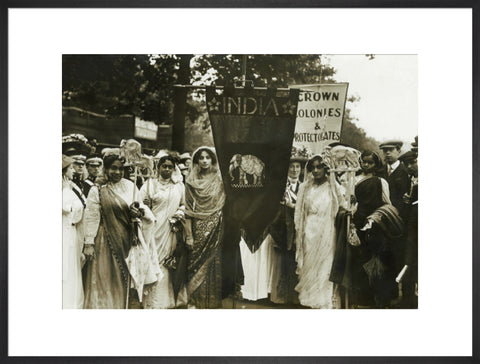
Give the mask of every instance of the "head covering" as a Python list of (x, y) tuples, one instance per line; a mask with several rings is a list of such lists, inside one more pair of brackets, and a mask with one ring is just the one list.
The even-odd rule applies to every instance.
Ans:
[(414, 142), (410, 144), (414, 147), (418, 147), (418, 136), (415, 136), (415, 142)]
[(81, 165), (85, 165), (86, 160), (86, 156), (79, 154), (77, 155), (72, 155), (71, 158), (73, 159), (73, 163)]
[(73, 159), (70, 157), (63, 154), (62, 155), (62, 170), (67, 167), (73, 163)]
[(398, 140), (390, 140), (380, 144), (379, 148), (381, 149), (388, 148), (396, 148), (400, 149), (403, 145), (403, 142)]
[[(330, 165), (328, 155), (331, 148), (327, 146), (321, 154), (317, 154), (309, 159), (305, 167), (305, 178), (304, 183), (300, 185), (297, 201), (294, 214), (295, 229), (296, 229), (298, 240), (296, 243), (297, 248), (296, 249), (297, 273), (302, 269), (304, 255), (303, 248), (304, 228), (306, 216), (307, 214), (306, 197), (309, 191), (314, 185), (314, 178), (312, 172), (309, 172), (307, 168), (313, 161), (315, 159), (319, 158), (326, 167), (331, 167), (334, 165)], [(342, 188), (335, 178), (335, 173), (331, 173), (327, 178), (327, 182), (325, 182), (328, 186), (332, 200), (332, 216), (335, 216), (340, 205), (346, 205), (344, 197), (342, 193)]]
[[(186, 214), (195, 218), (204, 219), (223, 208), (225, 201), (225, 195), (222, 178), (217, 164), (211, 166), (208, 173), (201, 173), (200, 166), (196, 163), (192, 163), (190, 167), (189, 173), (186, 179), (185, 193), (186, 205)], [(195, 151), (192, 156), (192, 162), (195, 158), (195, 155), (207, 149), (215, 154), (215, 149), (210, 147), (202, 146)]]
[(311, 156), (311, 154), (307, 148), (303, 146), (303, 149), (301, 149), (294, 146), (293, 145), (291, 153), (290, 162), (295, 162), (306, 163)]
[[(181, 173), (180, 169), (176, 162), (176, 156), (170, 151), (166, 149), (161, 149), (154, 158), (157, 162), (158, 163), (163, 157), (168, 156), (172, 157), (175, 161), (174, 160), (174, 165), (175, 167), (173, 172), (172, 173), (171, 179), (173, 183), (183, 182), (183, 177)], [(160, 168), (158, 164), (157, 169)], [(159, 179), (160, 175), (158, 175)]]
[(401, 155), (398, 159), (404, 163), (415, 160), (417, 158), (417, 154), (416, 153), (412, 151), (409, 151)]
[(103, 161), (99, 154), (92, 154), (88, 156), (86, 160), (86, 165), (89, 166), (101, 166), (103, 163)]
[(415, 136), (415, 142), (411, 143), (412, 147), (412, 151), (417, 152), (418, 152), (418, 136)]
[(88, 143), (87, 138), (81, 134), (70, 134), (62, 137), (62, 153), (68, 156), (81, 154), (82, 155), (88, 155), (91, 151), (91, 147)]
[(108, 147), (103, 149), (102, 150), (101, 154), (102, 152), (103, 159), (108, 156), (111, 155), (120, 155), (120, 148), (110, 148)]
[(377, 152), (370, 150), (366, 150), (361, 153), (360, 158), (359, 160), (362, 162), (364, 158), (371, 155), (373, 160), (375, 164), (375, 170), (380, 170), (383, 166), (382, 160), (378, 154)]

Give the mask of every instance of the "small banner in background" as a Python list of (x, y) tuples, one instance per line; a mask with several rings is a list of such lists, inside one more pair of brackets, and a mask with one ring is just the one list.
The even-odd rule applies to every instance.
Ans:
[[(285, 188), (297, 112), (299, 90), (279, 91), (275, 89), (259, 90), (251, 88), (217, 90), (213, 87), (207, 87), (207, 106), (218, 159), (227, 196), (226, 224), (241, 232), (249, 248), (253, 251), (257, 248), (263, 239), (263, 232), (274, 217), (278, 209), (278, 205), (282, 198)], [(237, 236), (227, 243), (236, 245), (239, 241), (240, 234)]]
[(317, 154), (321, 153), (324, 147), (334, 142), (339, 142), (340, 140), (343, 119), (348, 87), (348, 83), (339, 83), (337, 84), (297, 85), (289, 86), (292, 88), (301, 89), (299, 98), (295, 131), (294, 136), (293, 146), (302, 150), (306, 149), (313, 154)]

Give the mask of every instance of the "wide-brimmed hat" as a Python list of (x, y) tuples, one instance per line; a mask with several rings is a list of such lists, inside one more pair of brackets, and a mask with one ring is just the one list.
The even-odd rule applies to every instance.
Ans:
[(292, 149), (291, 153), (290, 162), (296, 162), (305, 163), (310, 159), (312, 155), (306, 147), (300, 148), (293, 146)]
[(70, 134), (62, 137), (62, 154), (69, 156), (80, 154), (87, 155), (91, 153), (91, 147), (88, 143), (87, 139), (81, 134)]

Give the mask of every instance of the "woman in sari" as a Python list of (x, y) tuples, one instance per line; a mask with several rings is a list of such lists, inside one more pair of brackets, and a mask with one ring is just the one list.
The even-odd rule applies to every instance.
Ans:
[(340, 186), (336, 181), (333, 173), (328, 175), (328, 168), (320, 155), (315, 155), (306, 165), (306, 180), (300, 187), (295, 212), (295, 226), (297, 234), (296, 241), (296, 252), (297, 270), (299, 282), (295, 288), (300, 293), (298, 297), (301, 305), (313, 308), (340, 308), (341, 304), (338, 287), (330, 280), (330, 276), (335, 248), (335, 230), (334, 221), (340, 206), (346, 207), (346, 202), (340, 191)]
[[(391, 299), (397, 295), (398, 290), (396, 286), (395, 277), (392, 244), (376, 223), (373, 227), (370, 216), (382, 206), (391, 206), (388, 182), (382, 178), (376, 176), (376, 172), (381, 169), (382, 165), (379, 155), (372, 151), (364, 151), (360, 157), (362, 172), (356, 177), (355, 192), (358, 207), (353, 217), (353, 222), (356, 228), (361, 244), (355, 247), (351, 246), (352, 254), (352, 279), (351, 302), (354, 306), (375, 306), (379, 308), (388, 306)], [(376, 274), (380, 270), (381, 274)]]
[[(175, 170), (176, 166), (176, 160), (173, 155), (165, 152), (160, 152), (158, 163), (158, 178), (150, 178), (142, 187), (140, 191), (140, 198), (146, 205), (150, 206), (155, 217), (156, 221), (152, 230), (150, 240), (151, 242), (152, 256), (156, 257), (164, 276), (151, 285), (145, 287), (144, 294), (144, 308), (155, 309), (168, 308), (172, 308), (176, 306), (176, 299), (172, 283), (172, 278), (167, 265), (172, 261), (177, 244), (177, 236), (174, 225), (184, 220), (185, 189), (180, 175), (178, 179), (172, 178), (172, 174)], [(178, 305), (187, 304), (185, 294), (179, 298)]]
[[(136, 187), (132, 181), (123, 178), (124, 174), (124, 158), (114, 154), (104, 157), (105, 184), (92, 186), (88, 195), (85, 216), (86, 231), (84, 253), (88, 260), (86, 278), (84, 308), (95, 309), (119, 309), (126, 308), (129, 289), (131, 281), (143, 286), (143, 282), (136, 282), (136, 277), (148, 275), (147, 284), (157, 272), (147, 257), (142, 261), (134, 261), (129, 253), (135, 251), (133, 247), (145, 247), (145, 242), (139, 224), (147, 224), (154, 221), (154, 217), (149, 208), (144, 205), (134, 201), (134, 190)], [(138, 197), (138, 189), (135, 193)], [(140, 221), (135, 224), (134, 220)]]
[(78, 244), (77, 229), (77, 225), (83, 217), (84, 207), (81, 201), (72, 189), (72, 181), (74, 170), (72, 158), (62, 155), (62, 227), (63, 275), (62, 279), (63, 297), (63, 309), (82, 309), (84, 296), (81, 269), (82, 254)]
[(188, 281), (187, 288), (190, 305), (196, 308), (222, 308), (221, 243), (223, 231), (222, 211), (225, 201), (224, 189), (214, 150), (208, 147), (201, 147), (194, 152), (192, 159), (191, 169), (186, 179), (185, 193), (186, 211), (186, 224), (187, 244), (190, 248), (187, 271), (188, 275)]

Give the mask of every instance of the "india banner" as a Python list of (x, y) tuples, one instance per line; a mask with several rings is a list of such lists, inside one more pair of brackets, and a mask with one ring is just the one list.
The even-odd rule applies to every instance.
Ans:
[(299, 97), (295, 130), (294, 135), (293, 146), (300, 149), (306, 149), (314, 154), (320, 153), (326, 145), (340, 141), (341, 132), (348, 87), (348, 83), (339, 83), (336, 84), (295, 85), (289, 87), (301, 89)]
[(263, 232), (276, 214), (285, 189), (293, 138), (299, 90), (245, 89), (217, 90), (213, 87), (207, 87), (207, 106), (219, 164), (227, 197), (226, 212), (227, 225), (238, 233), (235, 238), (229, 238), (229, 243), (236, 244), (240, 242), (240, 233), (253, 251), (263, 239)]

